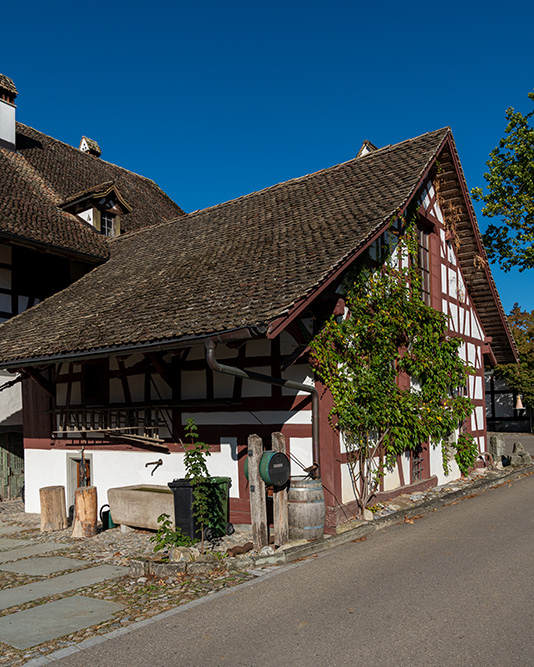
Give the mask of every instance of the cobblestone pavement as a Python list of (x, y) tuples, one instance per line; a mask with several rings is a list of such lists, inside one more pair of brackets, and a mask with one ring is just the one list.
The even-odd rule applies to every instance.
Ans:
[[(118, 613), (109, 621), (23, 651), (0, 643), (0, 666), (16, 667), (30, 660), (113, 630), (150, 617), (195, 599), (234, 585), (255, 577), (247, 572), (231, 572), (221, 569), (202, 575), (189, 575), (179, 574), (163, 579), (155, 577), (141, 577), (136, 579), (126, 576), (72, 591), (67, 594), (52, 596), (2, 611), (0, 617), (72, 595), (83, 595), (124, 605), (124, 610)], [(4, 538), (31, 540), (32, 543), (59, 542), (57, 551), (47, 553), (46, 556), (59, 555), (87, 561), (87, 568), (102, 564), (129, 565), (131, 559), (154, 557), (153, 545), (150, 541), (152, 532), (137, 530), (122, 534), (119, 528), (103, 531), (93, 538), (74, 539), (70, 536), (72, 529), (40, 533), (40, 516), (36, 514), (25, 514), (22, 501), (17, 500), (0, 502), (0, 526), (12, 526), (17, 529)], [(32, 576), (0, 571), (0, 590), (46, 579), (46, 576)], [(235, 534), (224, 539), (216, 550), (224, 551), (232, 546), (249, 541), (251, 536), (249, 530), (236, 530)], [(61, 572), (80, 571), (80, 567)], [(165, 556), (160, 551), (158, 557)]]

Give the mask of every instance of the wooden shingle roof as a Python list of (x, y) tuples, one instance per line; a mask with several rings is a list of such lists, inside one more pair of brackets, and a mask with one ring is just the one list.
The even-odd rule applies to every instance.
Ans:
[(17, 122), (16, 152), (0, 149), (0, 238), (43, 246), (53, 251), (81, 255), (99, 260), (109, 257), (108, 241), (89, 225), (76, 216), (61, 210), (62, 203), (77, 192), (91, 189), (104, 182), (113, 181), (118, 191), (133, 209), (121, 221), (122, 232), (137, 230), (182, 215), (183, 211), (152, 181), (74, 148)]
[(12, 79), (0, 73), (0, 89), (4, 90), (16, 97), (18, 94), (16, 87)]
[(0, 327), (0, 365), (37, 362), (85, 353), (101, 353), (206, 336), (247, 327), (263, 327), (290, 312), (297, 302), (314, 293), (336, 269), (357, 253), (407, 205), (451, 135), (447, 127), (395, 145), (379, 149), (357, 159), (113, 240), (110, 259), (74, 284)]

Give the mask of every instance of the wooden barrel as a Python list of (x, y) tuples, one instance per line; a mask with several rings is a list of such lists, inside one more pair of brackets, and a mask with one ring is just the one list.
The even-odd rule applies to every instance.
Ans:
[(288, 493), (289, 535), (289, 539), (302, 539), (313, 540), (322, 537), (324, 531), (325, 517), (325, 506), (324, 495), (321, 480), (316, 480), (304, 477), (291, 477)]

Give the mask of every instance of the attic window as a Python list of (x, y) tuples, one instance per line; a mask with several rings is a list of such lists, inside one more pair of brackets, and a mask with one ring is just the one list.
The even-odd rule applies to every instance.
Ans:
[(100, 228), (100, 232), (105, 236), (112, 237), (116, 235), (115, 227), (116, 217), (115, 215), (108, 212), (101, 212)]
[(60, 205), (64, 210), (78, 216), (95, 228), (95, 230), (108, 237), (120, 236), (121, 216), (132, 211), (131, 207), (120, 194), (113, 181), (110, 181), (71, 196)]

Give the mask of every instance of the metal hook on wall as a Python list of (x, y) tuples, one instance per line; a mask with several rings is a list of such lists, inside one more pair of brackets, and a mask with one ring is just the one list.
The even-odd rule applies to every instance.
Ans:
[(145, 465), (145, 467), (154, 466), (153, 470), (151, 472), (151, 477), (159, 466), (163, 465), (163, 461), (161, 458), (156, 461), (152, 462), (147, 462)]

